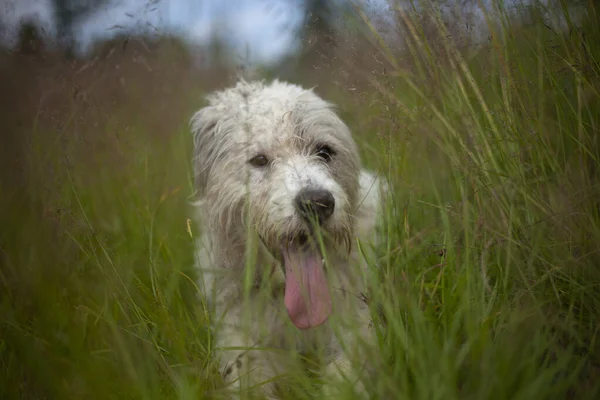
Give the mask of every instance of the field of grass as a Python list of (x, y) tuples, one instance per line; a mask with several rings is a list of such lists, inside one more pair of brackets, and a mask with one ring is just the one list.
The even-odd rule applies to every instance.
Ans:
[[(366, 28), (378, 58), (386, 65), (385, 72), (367, 76), (373, 86), (359, 97), (339, 89), (327, 89), (327, 97), (337, 103), (361, 147), (364, 163), (387, 177), (393, 188), (386, 220), (386, 242), (378, 252), (376, 289), (369, 293), (375, 323), (381, 333), (375, 354), (383, 366), (367, 387), (375, 399), (523, 399), (600, 398), (600, 197), (600, 22), (595, 4), (589, 1), (580, 20), (565, 18), (566, 30), (558, 31), (541, 22), (541, 16), (532, 8), (529, 23), (515, 23), (502, 7), (489, 14), (490, 41), (477, 52), (466, 56), (452, 40), (426, 39), (415, 19), (403, 13), (412, 64), (409, 69)], [(130, 120), (127, 134), (117, 135), (111, 125), (101, 129), (105, 135), (88, 154), (86, 138), (65, 141), (32, 119), (21, 186), (0, 186), (0, 399), (221, 398), (224, 389), (216, 370), (208, 315), (196, 299), (193, 240), (197, 232), (188, 203), (192, 194), (190, 156), (191, 136), (184, 125), (169, 137), (148, 136), (142, 123)], [(62, 129), (70, 130), (71, 118)]]

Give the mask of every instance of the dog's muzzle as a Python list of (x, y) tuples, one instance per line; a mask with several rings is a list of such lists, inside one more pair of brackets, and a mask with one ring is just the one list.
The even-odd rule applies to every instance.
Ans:
[(297, 195), (294, 201), (294, 205), (296, 210), (303, 220), (310, 224), (314, 224), (315, 223), (320, 225), (327, 221), (333, 214), (335, 207), (335, 199), (330, 191), (320, 189), (304, 189)]

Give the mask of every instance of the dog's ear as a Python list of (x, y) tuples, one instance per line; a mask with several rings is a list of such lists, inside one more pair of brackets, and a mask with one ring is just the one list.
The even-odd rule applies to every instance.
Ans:
[(190, 122), (191, 130), (193, 134), (194, 142), (193, 158), (194, 176), (194, 182), (199, 193), (202, 194), (206, 187), (211, 169), (218, 156), (218, 134), (219, 124), (224, 114), (214, 106), (207, 106), (195, 113)]

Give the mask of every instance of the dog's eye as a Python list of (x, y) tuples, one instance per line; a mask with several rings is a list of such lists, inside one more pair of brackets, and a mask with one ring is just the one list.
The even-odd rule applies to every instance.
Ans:
[(266, 166), (269, 162), (268, 158), (265, 156), (261, 154), (259, 154), (251, 159), (249, 162), (252, 166), (257, 167), (262, 167)]
[(335, 153), (328, 145), (318, 145), (316, 149), (316, 153), (315, 151), (316, 156), (322, 159), (327, 162), (331, 161)]

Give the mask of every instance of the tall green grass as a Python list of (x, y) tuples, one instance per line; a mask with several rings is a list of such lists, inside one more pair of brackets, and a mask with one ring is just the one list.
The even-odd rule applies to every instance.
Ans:
[[(386, 317), (387, 334), (381, 352), (393, 358), (379, 382), (384, 398), (554, 398), (595, 396), (599, 388), (593, 382), (597, 373), (598, 357), (599, 242), (598, 171), (599, 78), (597, 12), (590, 2), (586, 16), (577, 24), (570, 20), (566, 6), (558, 10), (568, 27), (564, 32), (554, 32), (542, 18), (542, 9), (529, 9), (529, 21), (518, 20), (495, 2), (496, 11), (484, 11), (490, 31), (490, 44), (469, 59), (440, 21), (437, 7), (430, 4), (429, 18), (418, 20), (407, 11), (398, 9), (399, 18), (406, 28), (407, 46), (415, 63), (410, 73), (399, 65), (390, 50), (380, 46), (381, 56), (389, 62), (394, 90), (381, 92), (402, 106), (395, 110), (405, 133), (389, 132), (389, 155), (383, 167), (395, 187), (387, 250), (383, 258), (382, 284), (389, 289), (374, 297)], [(423, 20), (438, 28), (428, 39)]]
[[(514, 18), (500, 2), (486, 11), (492, 40), (477, 53), (467, 56), (429, 13), (437, 34), (426, 36), (422, 19), (398, 9), (398, 19), (404, 23), (412, 67), (406, 68), (373, 29), (367, 33), (386, 65), (386, 74), (369, 76), (374, 86), (369, 103), (347, 117), (352, 127), (363, 124), (372, 128), (355, 131), (366, 165), (381, 172), (394, 188), (386, 211), (385, 240), (373, 262), (374, 290), (367, 293), (378, 337), (372, 360), (381, 360), (379, 369), (368, 381), (367, 390), (377, 399), (487, 399), (596, 398), (600, 393), (600, 349), (597, 343), (600, 293), (600, 232), (598, 199), (600, 32), (596, 7), (590, 2), (581, 21), (569, 20), (566, 7), (558, 7), (568, 26), (563, 32), (547, 28), (539, 8), (530, 9), (527, 24)], [(27, 180), (19, 190), (4, 187), (0, 199), (0, 316), (0, 398), (220, 398), (224, 391), (217, 372), (207, 314), (197, 298), (193, 249), (194, 227), (188, 201), (191, 194), (189, 133), (183, 129), (169, 138), (147, 138), (141, 123), (128, 136), (116, 138), (107, 126), (104, 145), (87, 154), (85, 144), (32, 124), (33, 142), (28, 149)], [(347, 111), (356, 106), (349, 100), (338, 104)]]

